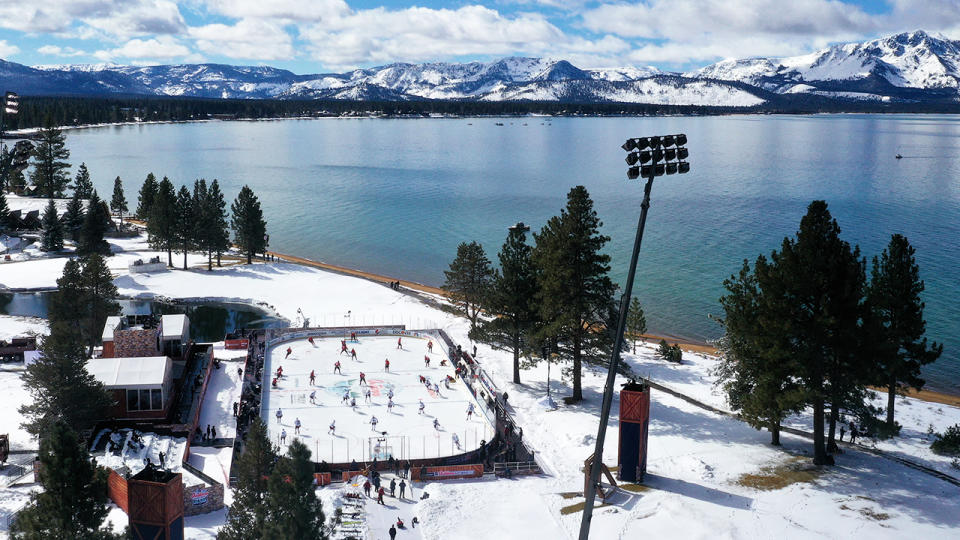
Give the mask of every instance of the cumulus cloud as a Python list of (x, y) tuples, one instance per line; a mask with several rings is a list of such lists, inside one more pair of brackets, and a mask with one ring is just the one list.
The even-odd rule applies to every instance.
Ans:
[(209, 11), (233, 18), (248, 18), (275, 19), (287, 21), (319, 21), (349, 13), (350, 9), (345, 0), (205, 0), (204, 5)]
[(20, 49), (16, 45), (10, 44), (5, 40), (0, 40), (0, 58), (6, 58), (10, 56), (14, 55), (20, 52)]
[[(134, 36), (157, 34), (175, 34), (183, 31), (186, 26), (178, 7), (174, 0), (30, 0), (21, 2), (11, 1), (0, 2), (0, 27), (34, 33), (59, 33), (74, 34), (80, 37), (96, 35), (112, 37), (121, 40)], [(91, 30), (99, 33), (91, 34)]]
[(221, 54), (230, 58), (264, 60), (279, 60), (290, 59), (295, 55), (291, 36), (279, 24), (257, 19), (243, 19), (234, 25), (214, 24), (190, 28), (189, 34), (195, 41), (198, 48), (202, 51), (213, 54)]
[(120, 47), (108, 50), (95, 51), (94, 56), (102, 61), (111, 61), (116, 59), (145, 60), (143, 59), (162, 60), (183, 59), (192, 55), (190, 49), (171, 36), (161, 36), (156, 38), (144, 39), (133, 39), (128, 41)]
[(71, 57), (84, 56), (88, 54), (86, 51), (76, 49), (72, 47), (63, 47), (52, 45), (46, 45), (38, 48), (37, 52), (44, 55), (67, 57)]

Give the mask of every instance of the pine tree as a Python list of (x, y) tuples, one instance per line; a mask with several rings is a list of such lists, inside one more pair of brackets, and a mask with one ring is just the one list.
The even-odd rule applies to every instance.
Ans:
[(60, 221), (54, 200), (50, 199), (42, 217), (42, 229), (41, 250), (47, 252), (63, 250), (64, 234), (63, 226)]
[(104, 237), (110, 226), (110, 215), (107, 206), (98, 196), (95, 189), (90, 197), (77, 244), (77, 254), (82, 256), (97, 253), (107, 256), (111, 255), (110, 247)]
[(288, 448), (287, 456), (280, 458), (268, 482), (268, 493), (265, 503), (268, 515), (263, 531), (263, 538), (290, 540), (320, 540), (328, 537), (324, 524), (325, 518), (313, 484), (313, 466), (309, 449), (298, 439), (294, 439)]
[(27, 404), (20, 406), (19, 411), (27, 420), (21, 425), (30, 433), (41, 438), (50, 431), (55, 422), (62, 421), (77, 432), (90, 428), (97, 419), (103, 418), (113, 401), (100, 382), (86, 371), (87, 356), (83, 345), (74, 333), (58, 331), (65, 325), (51, 324), (51, 333), (42, 340), (40, 358), (28, 366), (22, 376), (23, 382), (31, 397)]
[(526, 242), (526, 228), (518, 226), (511, 229), (498, 255), (500, 263), (500, 271), (494, 271), (489, 290), (482, 302), (489, 319), (481, 320), (471, 333), (471, 337), (491, 344), (494, 348), (511, 351), (513, 355), (513, 382), (520, 385), (520, 356), (527, 347), (536, 319), (536, 307), (534, 303), (534, 296), (536, 292), (536, 277), (532, 261), (532, 249)]
[(97, 253), (91, 253), (82, 262), (82, 283), (85, 300), (85, 309), (82, 313), (84, 322), (84, 332), (85, 342), (89, 348), (88, 354), (92, 356), (94, 346), (99, 343), (103, 328), (108, 316), (119, 314), (121, 310), (119, 304), (115, 301), (118, 291), (113, 282), (113, 277), (103, 257)]
[(824, 421), (827, 403), (831, 403), (830, 424), (830, 441), (842, 406), (850, 406), (854, 396), (860, 393), (866, 373), (861, 369), (863, 358), (858, 348), (862, 342), (861, 320), (864, 277), (864, 265), (859, 256), (859, 252), (839, 238), (840, 228), (830, 214), (824, 201), (813, 201), (802, 219), (796, 238), (784, 238), (779, 252), (772, 253), (768, 264), (757, 265), (755, 272), (758, 286), (764, 297), (767, 330), (774, 333), (789, 344), (798, 369), (794, 374), (803, 384), (806, 400), (813, 407), (814, 463), (818, 465), (832, 464), (833, 460), (827, 453)]
[(212, 254), (209, 248), (212, 238), (215, 232), (211, 230), (213, 227), (213, 220), (215, 219), (209, 199), (210, 194), (205, 179), (199, 179), (195, 181), (192, 194), (191, 204), (194, 224), (193, 235), (193, 246), (202, 253), (207, 255), (208, 261), (208, 271), (212, 269)]
[(86, 309), (86, 296), (84, 288), (82, 273), (82, 266), (79, 259), (71, 258), (65, 263), (62, 275), (57, 281), (57, 290), (51, 295), (48, 310), (48, 317), (51, 333), (56, 332), (60, 335), (68, 335), (75, 341), (83, 343), (83, 319), (82, 315)]
[(226, 523), (218, 533), (218, 540), (245, 540), (253, 538), (262, 538), (261, 533), (267, 519), (267, 510), (265, 504), (267, 496), (267, 479), (273, 470), (277, 457), (274, 453), (268, 437), (266, 426), (259, 418), (254, 418), (247, 433), (243, 450), (236, 462), (234, 469), (237, 475), (237, 480), (233, 487), (234, 499), (229, 508)]
[(117, 176), (114, 182), (112, 197), (110, 204), (110, 209), (115, 213), (119, 214), (120, 223), (119, 226), (121, 230), (123, 226), (123, 215), (128, 209), (127, 202), (123, 190), (121, 178)]
[(636, 343), (647, 330), (644, 312), (638, 298), (632, 297), (628, 310), (626, 325), (626, 330), (631, 339), (633, 354), (636, 354)]
[(79, 238), (85, 217), (83, 203), (76, 190), (74, 193), (67, 207), (64, 217), (64, 225), (67, 237), (76, 242)]
[(235, 237), (235, 242), (246, 255), (247, 264), (251, 264), (253, 255), (266, 250), (266, 227), (259, 201), (251, 189), (245, 184), (231, 206), (232, 214), (231, 224)]
[(208, 242), (208, 270), (212, 270), (212, 265), (210, 261), (210, 253), (216, 254), (217, 266), (221, 267), (221, 255), (230, 248), (230, 237), (227, 219), (225, 199), (219, 187), (218, 180), (214, 179), (210, 185), (207, 199), (208, 207), (206, 211), (209, 219)]
[(925, 286), (919, 275), (919, 267), (916, 262), (915, 251), (906, 237), (895, 233), (879, 258), (874, 256), (868, 293), (868, 306), (879, 325), (879, 331), (874, 334), (879, 345), (876, 357), (877, 373), (872, 382), (888, 390), (886, 424), (892, 428), (895, 423), (894, 415), (895, 397), (909, 388), (921, 389), (925, 382), (920, 376), (921, 367), (933, 362), (942, 354), (943, 346), (934, 342), (929, 344), (924, 336), (926, 324), (923, 315), (925, 305), (920, 296)]
[(71, 186), (74, 192), (74, 195), (81, 199), (88, 199), (92, 195), (94, 188), (90, 175), (85, 163), (81, 163), (78, 169), (73, 185)]
[(164, 177), (159, 184), (157, 191), (150, 209), (150, 215), (148, 219), (148, 230), (152, 248), (168, 252), (168, 266), (172, 267), (172, 251), (176, 241), (177, 209), (176, 203), (177, 197), (173, 185), (168, 178)]
[(444, 271), (446, 280), (442, 287), (456, 304), (461, 305), (463, 311), (471, 321), (471, 331), (475, 330), (482, 303), (489, 290), (494, 275), (490, 261), (486, 256), (482, 246), (475, 241), (468, 243), (463, 242), (458, 245), (456, 258), (450, 263), (449, 270)]
[(1, 185), (0, 188), (0, 231), (3, 231), (10, 226), (9, 219), (9, 208), (6, 200), (6, 196)]
[(188, 252), (193, 246), (196, 233), (196, 220), (197, 216), (194, 213), (193, 200), (189, 189), (185, 186), (181, 186), (176, 199), (176, 216), (175, 235), (176, 243), (180, 248), (183, 253), (183, 269), (187, 270), (187, 258)]
[[(744, 260), (744, 264), (738, 276), (732, 276), (723, 283), (729, 294), (720, 299), (726, 315), (723, 320), (725, 334), (718, 346), (722, 357), (717, 372), (717, 385), (722, 387), (733, 410), (738, 412), (743, 420), (756, 429), (766, 428), (771, 432), (771, 444), (780, 446), (780, 431), (782, 420), (792, 413), (803, 409), (805, 405), (803, 391), (794, 375), (798, 369), (789, 343), (785, 342), (773, 327), (765, 325), (766, 315), (763, 310), (768, 308), (748, 263)], [(757, 266), (767, 265), (766, 260), (760, 256)]]
[(67, 160), (71, 154), (65, 145), (65, 136), (53, 123), (49, 116), (45, 119), (44, 126), (39, 132), (40, 140), (34, 151), (34, 169), (31, 175), (31, 182), (36, 186), (38, 195), (47, 198), (60, 198), (64, 196), (64, 191), (70, 181), (66, 171), (70, 166)]
[(43, 489), (33, 494), (30, 503), (18, 513), (11, 527), (11, 538), (18, 540), (105, 540), (122, 538), (109, 532), (110, 527), (105, 521), (109, 512), (107, 493), (107, 472), (93, 462), (77, 434), (65, 423), (57, 421), (52, 423), (49, 430), (41, 438), (37, 474)]
[(136, 215), (140, 220), (149, 220), (151, 208), (156, 197), (159, 186), (153, 173), (151, 171), (147, 176), (139, 192), (138, 199), (138, 206), (136, 211)]
[(536, 244), (533, 255), (539, 278), (537, 298), (543, 323), (540, 333), (542, 340), (556, 340), (562, 350), (570, 354), (572, 361), (573, 393), (571, 401), (582, 401), (581, 375), (583, 358), (600, 360), (605, 348), (609, 347), (609, 335), (603, 331), (615, 287), (609, 277), (609, 256), (602, 253), (602, 249), (609, 238), (598, 233), (602, 224), (595, 211), (587, 190), (582, 186), (575, 186), (568, 194), (567, 205), (560, 216), (552, 217), (535, 238)]

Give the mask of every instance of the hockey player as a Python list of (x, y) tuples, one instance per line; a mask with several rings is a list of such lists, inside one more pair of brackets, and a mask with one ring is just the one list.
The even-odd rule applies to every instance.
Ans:
[(277, 388), (278, 386), (278, 380), (275, 376), (272, 380), (271, 384), (273, 388)]
[(433, 425), (436, 430), (439, 430), (440, 428), (439, 420), (436, 418), (434, 418)]
[(316, 404), (316, 400), (315, 402), (316, 396), (316, 390), (312, 391), (309, 397), (310, 401), (312, 404)]
[(315, 346), (315, 344), (313, 336), (309, 336), (311, 337), (308, 337), (308, 341), (310, 344)]
[(441, 366), (446, 366), (447, 364), (447, 359), (445, 358), (441, 358), (440, 365)]
[(287, 433), (285, 429), (283, 429), (281, 433), (280, 438), (281, 444), (285, 444), (285, 440), (287, 435)]
[(350, 404), (351, 408), (355, 409), (356, 407), (356, 402), (355, 397), (351, 397), (350, 402)]
[(282, 419), (283, 413), (281, 408), (278, 408), (275, 414), (278, 423), (282, 424)]
[(422, 384), (426, 384), (426, 379), (423, 375), (419, 375), (419, 382)]
[(387, 405), (389, 413), (390, 412), (392, 412), (392, 409), (394, 405), (392, 398), (390, 398)]
[(419, 410), (418, 414), (424, 414), (425, 409), (425, 405), (421, 398), (419, 401)]
[(292, 352), (292, 348), (290, 347), (288, 347), (286, 351), (285, 359), (289, 357)]
[(402, 351), (402, 338), (400, 337), (398, 337), (397, 345), (397, 349), (401, 349)]
[(346, 403), (348, 402), (350, 398), (350, 394), (349, 390), (348, 390), (344, 392), (342, 399), (342, 403)]
[(390, 368), (390, 364), (389, 359), (385, 359), (384, 367), (384, 371), (388, 372), (390, 371), (389, 366)]
[(433, 348), (432, 341), (428, 341), (427, 345), (428, 351), (428, 352), (432, 353), (433, 352)]
[(349, 352), (349, 350), (344, 339), (341, 342), (341, 347), (340, 354), (347, 353)]
[(309, 379), (310, 385), (314, 385), (316, 376), (314, 370), (311, 370), (309, 377)]
[(329, 426), (328, 434), (336, 435), (335, 434), (335, 428), (336, 430), (335, 424), (335, 420), (332, 420)]
[(433, 383), (432, 390), (438, 395), (436, 396), (441, 396), (439, 389), (439, 387), (437, 383)]
[(333, 370), (335, 373), (342, 374), (341, 369), (341, 365), (339, 361), (336, 361), (334, 366), (334, 370)]
[(459, 438), (457, 434), (453, 432), (452, 437), (452, 441), (458, 450), (461, 450), (461, 446)]
[(368, 386), (365, 395), (365, 401), (368, 403), (372, 403), (372, 393)]
[(355, 332), (351, 332), (350, 337), (351, 341), (356, 342), (358, 341)]
[(425, 355), (424, 357), (425, 367), (428, 368), (430, 367), (430, 360), (429, 356)]
[(377, 416), (372, 416), (370, 420), (371, 428), (374, 431), (376, 431), (376, 427), (379, 420), (375, 417)]
[(281, 366), (280, 366), (277, 368), (276, 375), (277, 378), (282, 378), (283, 372), (283, 367)]
[(472, 419), (472, 416), (475, 410), (474, 404), (472, 402), (468, 404), (467, 413), (467, 419), (468, 421)]
[(364, 372), (360, 372), (359, 383), (361, 385), (367, 385), (367, 382), (365, 378), (365, 374)]
[(301, 422), (299, 418), (297, 417), (294, 424), (295, 430), (295, 434), (299, 435), (300, 434)]
[(392, 401), (393, 396), (394, 398), (394, 393), (392, 388), (390, 388), (388, 392), (388, 399), (389, 397)]
[(449, 384), (450, 382), (449, 375), (448, 377), (444, 379), (445, 387), (448, 391), (450, 388)]
[(358, 360), (356, 351), (354, 350), (356, 349), (351, 348), (350, 352), (352, 361), (353, 360)]

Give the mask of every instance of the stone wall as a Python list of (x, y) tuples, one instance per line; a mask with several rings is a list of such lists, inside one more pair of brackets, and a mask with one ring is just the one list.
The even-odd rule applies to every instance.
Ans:
[(185, 486), (183, 490), (183, 496), (184, 512), (185, 516), (189, 516), (208, 513), (220, 509), (224, 507), (223, 498), (223, 490), (224, 488), (222, 484), (216, 484), (212, 486), (204, 484), (189, 486)]
[(160, 352), (157, 346), (157, 329), (132, 329), (118, 330), (114, 331), (114, 352), (113, 356), (119, 358), (160, 356)]

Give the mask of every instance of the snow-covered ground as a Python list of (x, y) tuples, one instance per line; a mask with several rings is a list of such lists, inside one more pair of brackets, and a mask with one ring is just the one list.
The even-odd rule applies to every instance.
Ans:
[[(655, 391), (652, 396), (648, 472), (644, 486), (618, 492), (612, 501), (597, 508), (593, 521), (593, 538), (633, 538), (652, 536), (691, 538), (955, 538), (960, 537), (960, 499), (956, 486), (878, 456), (850, 449), (837, 457), (837, 466), (820, 469), (808, 468), (810, 442), (785, 433), (782, 449), (768, 446), (769, 436), (736, 420), (705, 411), (677, 398)], [(416, 503), (369, 509), (371, 521), (370, 538), (387, 538), (383, 525), (395, 519), (398, 510), (404, 519), (419, 516), (422, 538), (573, 538), (579, 529), (583, 460), (592, 452), (605, 373), (588, 368), (583, 379), (585, 402), (552, 410), (543, 406), (546, 384), (546, 365), (522, 371), (523, 385), (511, 384), (511, 356), (480, 344), (478, 358), (495, 383), (508, 392), (514, 415), (547, 474), (543, 476), (492, 481), (487, 479), (415, 485)], [(287, 263), (240, 265), (214, 270), (173, 271), (144, 276), (127, 274), (122, 254), (111, 259), (122, 295), (227, 299), (263, 303), (293, 321), (299, 307), (316, 324), (342, 324), (351, 309), (350, 324), (404, 323), (443, 328), (455, 341), (469, 347), (467, 320), (430, 307), (414, 298), (369, 281)], [(931, 423), (936, 431), (960, 421), (959, 408), (907, 398), (898, 400), (898, 421), (904, 425), (903, 437), (876, 444), (958, 476), (927, 450), (926, 430)], [(647, 347), (625, 358), (635, 372), (724, 409), (724, 398), (712, 389), (711, 358), (685, 353), (682, 365), (664, 363)], [(53, 286), (61, 268), (48, 263), (61, 260), (9, 263), (0, 267), (0, 282), (7, 287)], [(20, 424), (14, 409), (28, 397), (17, 391), (20, 373), (0, 371), (0, 387), (9, 411), (3, 427)], [(225, 511), (187, 519), (189, 538), (213, 537)], [(609, 465), (616, 464), (618, 423), (614, 417), (609, 424), (603, 460)], [(329, 374), (338, 349), (335, 345), (310, 367)], [(223, 411), (231, 411), (230, 382), (224, 379), (222, 389), (208, 395), (208, 400), (222, 399)], [(559, 395), (569, 394), (569, 381), (558, 380), (559, 369), (553, 369), (553, 390)], [(222, 456), (202, 454), (204, 471), (223, 466)], [(306, 386), (305, 370), (284, 363), (288, 385), (293, 374)], [(150, 250), (132, 241), (126, 252), (138, 252), (137, 258), (151, 256)], [(382, 358), (375, 354), (371, 360), (371, 376), (382, 373)], [(330, 418), (324, 414), (315, 427), (324, 438)], [(789, 422), (804, 427), (809, 420), (801, 414)], [(353, 369), (347, 356), (341, 356), (345, 372)], [(291, 411), (283, 417), (288, 427), (296, 414)], [(319, 490), (326, 501), (333, 489)], [(409, 361), (422, 361), (421, 349)], [(367, 361), (366, 351), (358, 348), (361, 360)], [(413, 372), (404, 383), (418, 382)], [(229, 362), (223, 375), (236, 370)], [(348, 427), (338, 420), (338, 432)], [(424, 489), (431, 497), (418, 499)], [(428, 413), (434, 404), (426, 400)]]
[[(283, 375), (277, 386), (264, 392), (263, 409), (272, 441), (279, 444), (282, 430), (287, 432), (286, 443), (293, 442), (295, 419), (302, 422), (300, 438), (323, 460), (332, 463), (363, 462), (373, 460), (371, 437), (385, 438), (397, 460), (455, 455), (478, 448), (481, 440), (492, 441), (493, 429), (480, 411), (483, 405), (477, 403), (460, 380), (451, 383), (449, 390), (443, 382), (445, 377), (454, 375), (454, 367), (439, 365), (445, 356), (435, 341), (432, 354), (427, 348), (428, 339), (403, 336), (401, 349), (397, 348), (397, 336), (371, 337), (364, 336), (357, 341), (348, 341), (347, 346), (357, 352), (357, 360), (352, 360), (350, 354), (339, 354), (341, 347), (340, 338), (315, 339), (313, 345), (305, 339), (281, 343), (268, 351), (264, 372), (264, 386), (269, 388), (273, 373), (282, 365)], [(421, 375), (438, 385), (439, 393), (429, 390), (418, 381)], [(342, 400), (346, 392), (356, 401), (356, 408)], [(475, 412), (471, 420), (466, 419), (469, 402), (474, 404)], [(389, 391), (394, 391), (392, 412), (387, 406)], [(365, 374), (367, 385), (361, 385), (359, 379), (361, 371)], [(316, 383), (312, 385), (309, 379), (311, 370), (316, 374)], [(282, 408), (282, 421), (278, 423), (275, 412)], [(334, 363), (341, 362), (341, 373), (334, 372)], [(336, 422), (335, 434), (328, 433), (331, 422)], [(452, 437), (456, 434), (462, 449), (457, 449)], [(372, 396), (369, 404), (364, 397), (368, 388)], [(375, 432), (370, 422), (375, 416), (378, 421)], [(384, 370), (384, 359), (390, 359), (389, 371)], [(430, 367), (425, 366), (424, 356), (431, 357)], [(419, 413), (419, 402), (424, 402), (424, 414)], [(317, 392), (313, 403), (309, 398), (311, 392)], [(439, 421), (439, 429), (434, 429), (433, 420)], [(288, 346), (292, 353), (287, 357)]]

